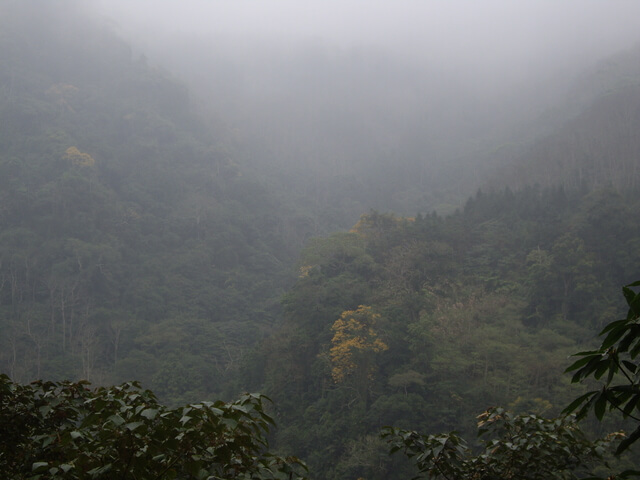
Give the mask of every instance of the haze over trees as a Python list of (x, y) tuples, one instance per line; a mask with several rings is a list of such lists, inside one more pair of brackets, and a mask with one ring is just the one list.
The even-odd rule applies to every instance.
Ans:
[[(187, 89), (167, 75), (131, 56), (131, 49), (100, 23), (88, 24), (87, 19), (49, 3), (41, 5), (15, 3), (5, 7), (3, 33), (12, 35), (3, 44), (3, 72), (7, 86), (2, 104), (1, 206), (2, 250), (3, 367), (14, 379), (77, 377), (101, 381), (125, 380), (135, 365), (144, 364), (137, 378), (163, 390), (184, 393), (182, 379), (195, 378), (201, 392), (218, 390), (219, 380), (278, 316), (278, 296), (286, 284), (286, 268), (305, 236), (304, 221), (281, 205), (276, 196), (240, 168), (191, 113)], [(191, 355), (181, 355), (178, 339), (199, 338), (200, 345), (191, 344)], [(195, 366), (201, 353), (217, 373), (211, 374)], [(21, 27), (26, 18), (37, 27), (37, 36)], [(79, 44), (76, 37), (83, 31), (92, 41)]]
[[(569, 355), (580, 350), (603, 356), (593, 338), (621, 312), (620, 286), (637, 281), (640, 262), (640, 134), (640, 36), (627, 25), (635, 6), (616, 2), (618, 25), (608, 23), (613, 13), (591, 5), (574, 22), (576, 36), (597, 16), (603, 25), (583, 47), (566, 40), (566, 29), (547, 26), (557, 48), (525, 41), (540, 32), (518, 16), (512, 43), (495, 36), (485, 37), (472, 19), (476, 6), (454, 16), (477, 39), (442, 50), (433, 47), (455, 37), (437, 28), (422, 38), (400, 7), (376, 18), (406, 27), (394, 45), (374, 38), (373, 31), (336, 28), (335, 36), (310, 38), (315, 24), (303, 14), (297, 27), (276, 34), (257, 28), (250, 36), (223, 23), (239, 13), (231, 6), (205, 28), (206, 4), (181, 7), (183, 15), (200, 6), (201, 20), (161, 22), (174, 6), (136, 1), (125, 16), (117, 3), (7, 1), (0, 4), (0, 367), (5, 389), (79, 389), (82, 398), (125, 391), (109, 385), (136, 380), (156, 394), (139, 393), (171, 418), (186, 404), (223, 398), (227, 409), (245, 391), (261, 391), (274, 401), (262, 412), (279, 425), (268, 433), (272, 452), (303, 458), (313, 479), (404, 478), (415, 468), (399, 455), (391, 456), (379, 432), (421, 432), (416, 441), (454, 430), (472, 439), (475, 416), (498, 404), (505, 410), (488, 410), (496, 439), (523, 420), (540, 425), (522, 438), (547, 438), (561, 428), (585, 460), (598, 460), (592, 441), (625, 425), (602, 414), (603, 401), (562, 377)], [(547, 424), (578, 396), (586, 394), (601, 422)], [(98, 389), (68, 384), (18, 385), (33, 381), (90, 380)], [(539, 22), (552, 5), (534, 7), (523, 1), (523, 11)], [(605, 369), (590, 363), (579, 379), (604, 375)], [(253, 445), (258, 455), (268, 430), (260, 425)], [(327, 21), (322, 7), (308, 3), (320, 26)], [(284, 11), (251, 4), (265, 19)], [(620, 398), (631, 416), (640, 395)], [(488, 2), (486, 14), (511, 11), (504, 4)], [(617, 459), (619, 469), (632, 468), (632, 453)], [(558, 6), (554, 18), (570, 18), (571, 8)], [(499, 17), (486, 17), (499, 34), (505, 27)], [(368, 13), (385, 13), (384, 6), (372, 4)], [(254, 407), (262, 397), (244, 397)], [(358, 5), (344, 2), (345, 13)]]

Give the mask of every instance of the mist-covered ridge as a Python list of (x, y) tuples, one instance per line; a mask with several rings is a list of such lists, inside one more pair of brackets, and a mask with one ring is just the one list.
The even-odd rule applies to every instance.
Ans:
[[(0, 2), (0, 372), (23, 384), (34, 379), (87, 379), (101, 386), (136, 379), (168, 405), (237, 396), (240, 392), (262, 391), (274, 401), (267, 408), (279, 427), (270, 432), (271, 451), (297, 455), (310, 465), (310, 477), (331, 480), (400, 480), (416, 474), (406, 461), (391, 455), (379, 432), (386, 425), (434, 433), (453, 429), (471, 435), (477, 414), (492, 405), (554, 417), (579, 393), (562, 374), (571, 352), (592, 350), (596, 333), (623, 311), (618, 287), (637, 280), (640, 257), (640, 30), (640, 3), (565, 1), (416, 2), (210, 1), (22, 0)], [(623, 424), (583, 422), (587, 434), (621, 430)], [(612, 465), (637, 469), (631, 455)], [(183, 429), (198, 422), (175, 417)]]

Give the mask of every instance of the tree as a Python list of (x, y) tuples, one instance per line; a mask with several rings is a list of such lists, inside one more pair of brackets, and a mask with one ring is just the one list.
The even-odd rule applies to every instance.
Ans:
[(380, 318), (379, 314), (374, 313), (370, 306), (360, 305), (356, 311), (344, 311), (332, 327), (334, 333), (330, 355), (332, 367), (332, 377), (337, 384), (343, 382), (350, 377), (355, 378), (358, 389), (362, 394), (368, 383), (372, 378), (375, 372), (375, 355), (387, 349), (387, 345), (378, 337), (375, 328), (377, 322)]
[(331, 329), (335, 333), (331, 341), (332, 345), (329, 354), (331, 365), (331, 374), (335, 383), (340, 384), (351, 385), (357, 394), (358, 398), (364, 402), (365, 408), (369, 408), (370, 392), (370, 387), (377, 369), (376, 360), (376, 355), (389, 348), (378, 336), (376, 330), (376, 325), (380, 318), (379, 314), (373, 312), (372, 306), (360, 305), (356, 311), (343, 311), (339, 319), (335, 321)]
[(577, 479), (593, 461), (600, 460), (612, 437), (592, 442), (588, 440), (578, 427), (573, 417), (548, 419), (535, 415), (513, 415), (501, 408), (491, 408), (478, 417), (478, 435), (484, 437), (479, 455), (473, 455), (466, 442), (455, 433), (435, 435), (422, 435), (417, 432), (387, 427), (382, 431), (382, 435), (389, 443), (391, 453), (401, 450), (414, 461), (419, 472), (433, 479), (458, 480), (482, 480), (486, 479), (519, 480)]
[(82, 167), (92, 167), (95, 165), (95, 161), (93, 157), (87, 153), (79, 151), (77, 147), (73, 146), (68, 148), (65, 152), (64, 159), (70, 161), (74, 165)]
[(408, 394), (407, 388), (411, 385), (425, 386), (425, 375), (418, 372), (410, 369), (410, 370), (400, 373), (395, 374), (389, 378), (388, 383), (390, 386), (403, 389), (405, 398)]
[(632, 420), (638, 424), (635, 430), (621, 442), (615, 453), (621, 454), (640, 438), (640, 363), (637, 358), (640, 353), (640, 293), (634, 292), (633, 287), (640, 287), (640, 280), (623, 287), (623, 293), (628, 306), (627, 318), (611, 322), (600, 332), (600, 336), (606, 335), (598, 350), (579, 352), (574, 356), (582, 357), (567, 368), (565, 372), (573, 372), (572, 383), (578, 383), (590, 378), (597, 380), (605, 378), (601, 388), (587, 392), (576, 399), (564, 410), (569, 413), (577, 411), (577, 418), (584, 418), (591, 409), (598, 420), (602, 420), (607, 410), (618, 410), (624, 418)]
[(136, 479), (266, 479), (281, 480), (301, 479), (305, 465), (294, 457), (282, 458), (268, 453), (266, 435), (273, 422), (264, 409), (265, 396), (246, 393), (233, 403), (206, 402), (170, 409), (160, 404), (152, 392), (142, 389), (135, 383), (92, 390), (87, 382), (37, 382), (27, 385), (14, 384), (6, 375), (0, 375), (0, 469), (7, 478), (22, 479)]

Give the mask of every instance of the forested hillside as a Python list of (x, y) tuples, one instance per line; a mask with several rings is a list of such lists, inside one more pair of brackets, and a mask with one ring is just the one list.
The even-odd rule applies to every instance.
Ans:
[(275, 400), (279, 413), (278, 445), (308, 460), (312, 471), (322, 472), (321, 478), (403, 478), (383, 455), (385, 443), (375, 435), (385, 424), (432, 433), (454, 430), (469, 432), (476, 415), (491, 405), (503, 405), (513, 410), (557, 415), (577, 393), (562, 376), (569, 354), (591, 344), (596, 333), (620, 312), (619, 286), (633, 280), (640, 262), (637, 189), (624, 194), (611, 189), (586, 191), (531, 187), (518, 191), (476, 193), (459, 213), (446, 217), (432, 215), (403, 218), (372, 212), (363, 216), (351, 231), (311, 242), (300, 258), (300, 279), (285, 297), (285, 326), (279, 334), (263, 344), (257, 360), (248, 365), (247, 379), (260, 373), (251, 387), (260, 387)]
[(598, 99), (586, 110), (566, 124), (553, 135), (535, 142), (526, 152), (496, 175), (493, 185), (507, 183), (518, 189), (528, 183), (549, 186), (561, 183), (571, 189), (587, 188), (591, 189), (606, 186), (622, 189), (637, 188), (640, 151), (640, 140), (637, 134), (637, 126), (640, 122), (640, 83), (615, 90)]
[[(475, 416), (491, 405), (502, 405), (513, 411), (557, 415), (577, 393), (562, 375), (570, 353), (593, 346), (594, 336), (620, 313), (619, 286), (634, 281), (638, 274), (640, 237), (638, 214), (639, 155), (637, 130), (639, 122), (637, 47), (602, 62), (576, 81), (564, 109), (549, 110), (546, 123), (557, 126), (547, 134), (496, 150), (496, 168), (484, 170), (478, 183), (484, 185), (455, 214), (442, 216), (435, 213), (406, 217), (371, 210), (348, 232), (309, 242), (299, 259), (299, 281), (284, 298), (285, 323), (281, 332), (261, 344), (260, 350), (244, 375), (276, 399), (281, 414), (277, 445), (302, 457), (324, 478), (402, 478), (412, 473), (385, 455), (385, 444), (376, 434), (386, 424), (433, 434), (457, 429), (471, 437)], [(591, 425), (592, 432), (613, 431), (618, 425)], [(532, 121), (545, 123), (544, 115)]]
[(563, 108), (550, 109), (538, 120), (551, 124), (553, 128), (548, 134), (534, 139), (519, 150), (509, 150), (496, 154), (503, 160), (488, 176), (488, 185), (498, 189), (507, 184), (513, 188), (536, 184), (546, 187), (561, 184), (570, 189), (613, 187), (617, 189), (637, 189), (640, 149), (640, 139), (637, 134), (637, 127), (640, 121), (640, 44), (628, 50), (599, 62), (587, 70), (573, 82)]
[[(294, 454), (309, 463), (311, 479), (396, 480), (413, 474), (405, 460), (391, 456), (379, 432), (386, 425), (432, 433), (474, 430), (476, 415), (496, 404), (517, 413), (556, 415), (582, 391), (562, 375), (571, 353), (594, 346), (597, 332), (621, 313), (620, 286), (638, 279), (640, 260), (640, 75), (637, 48), (602, 62), (574, 82), (570, 99), (557, 88), (537, 106), (533, 96), (511, 107), (508, 100), (528, 97), (529, 90), (512, 89), (499, 105), (433, 67), (420, 71), (368, 49), (341, 51), (310, 43), (297, 48), (276, 67), (266, 62), (239, 73), (225, 55), (241, 54), (246, 46), (227, 52), (201, 44), (203, 75), (215, 64), (212, 84), (205, 75), (192, 91), (178, 76), (184, 64), (174, 58), (175, 73), (171, 74), (114, 33), (114, 26), (90, 13), (83, 2), (10, 2), (0, 3), (0, 371), (8, 388), (33, 380), (87, 379), (101, 386), (137, 379), (168, 405), (230, 397), (246, 391), (262, 392), (274, 401), (266, 408), (279, 427), (268, 433), (275, 453)], [(620, 425), (587, 423), (585, 431), (604, 435)], [(264, 446), (268, 429), (263, 423), (255, 440)], [(248, 396), (263, 415), (262, 396)], [(360, 216), (350, 231), (335, 231)], [(554, 110), (539, 111), (559, 98)]]
[(292, 215), (225, 150), (225, 140), (206, 130), (192, 112), (188, 90), (166, 73), (148, 64), (144, 57), (132, 58), (131, 48), (116, 37), (107, 26), (85, 15), (79, 2), (62, 10), (54, 3), (4, 3), (0, 23), (0, 313), (1, 331), (0, 368), (17, 380), (40, 378), (85, 378), (102, 383), (137, 378), (168, 400), (219, 394), (223, 380), (252, 343), (267, 333), (280, 314), (279, 296), (287, 284), (289, 266), (309, 226)]

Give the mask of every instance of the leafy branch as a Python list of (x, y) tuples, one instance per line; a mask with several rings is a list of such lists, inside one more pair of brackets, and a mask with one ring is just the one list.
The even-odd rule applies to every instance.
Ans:
[[(602, 420), (607, 410), (619, 410), (624, 418), (628, 418), (640, 423), (640, 383), (640, 365), (637, 360), (640, 350), (640, 294), (632, 289), (640, 286), (640, 280), (623, 287), (623, 294), (628, 306), (626, 318), (611, 322), (599, 333), (605, 338), (597, 350), (581, 352), (574, 355), (581, 358), (568, 367), (564, 372), (573, 372), (572, 383), (578, 383), (590, 378), (597, 380), (605, 379), (600, 389), (588, 392), (575, 399), (562, 413), (577, 412), (577, 418), (583, 418), (592, 410), (598, 420)], [(640, 424), (632, 433), (621, 442), (616, 451), (618, 455), (625, 451), (640, 438)]]

